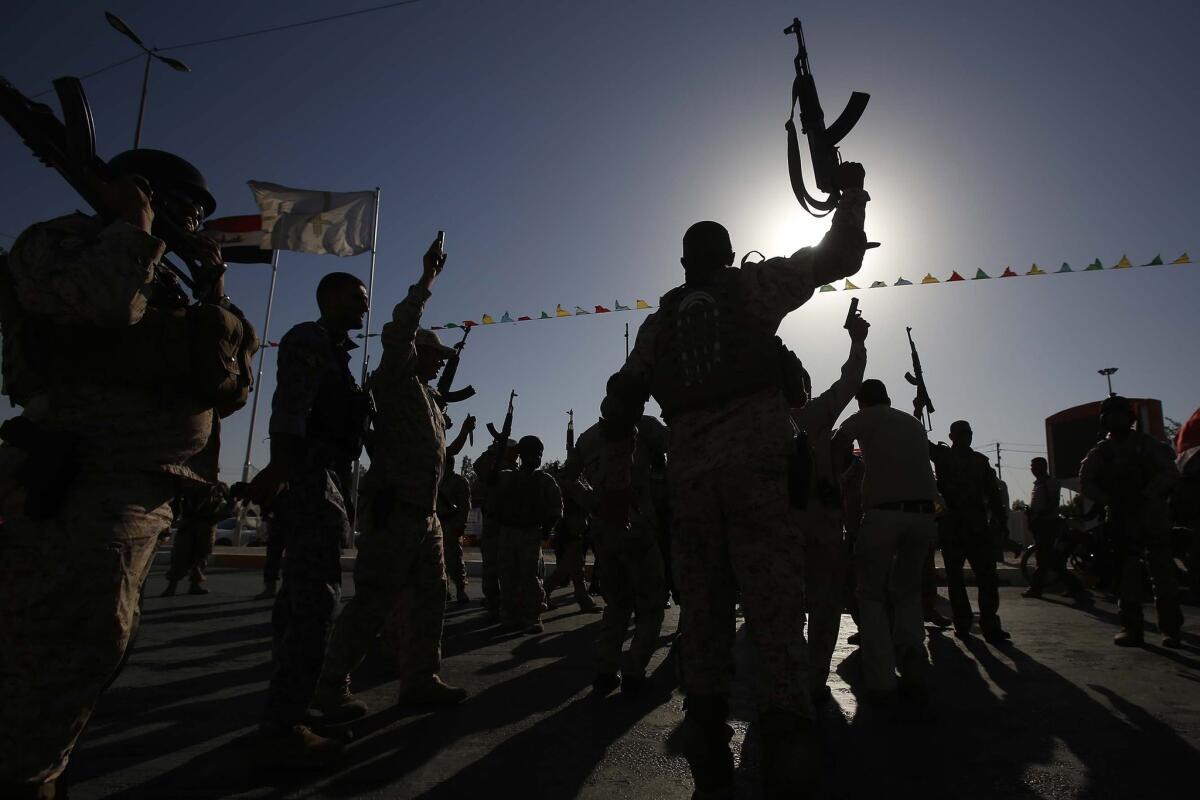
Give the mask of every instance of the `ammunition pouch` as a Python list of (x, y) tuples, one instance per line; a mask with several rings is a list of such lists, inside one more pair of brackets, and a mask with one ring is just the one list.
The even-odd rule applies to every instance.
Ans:
[(0, 424), (0, 438), (26, 454), (26, 459), (16, 478), (25, 491), (24, 513), (31, 519), (41, 521), (52, 519), (59, 513), (79, 472), (78, 450), (82, 439), (75, 433), (47, 431), (26, 417), (15, 417)]

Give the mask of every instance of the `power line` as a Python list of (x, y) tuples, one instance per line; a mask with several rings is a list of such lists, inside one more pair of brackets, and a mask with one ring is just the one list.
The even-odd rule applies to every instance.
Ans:
[[(107, 71), (141, 58), (143, 54), (139, 53), (113, 63), (78, 77), (82, 80), (95, 76)], [(31, 96), (31, 99), (36, 99), (51, 93), (54, 89), (48, 89)]]

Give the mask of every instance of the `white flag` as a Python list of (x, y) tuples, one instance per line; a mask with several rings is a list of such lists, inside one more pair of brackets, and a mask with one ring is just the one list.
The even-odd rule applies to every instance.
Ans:
[(375, 220), (375, 191), (342, 193), (301, 190), (264, 182), (250, 181), (249, 185), (262, 212), (262, 228), (269, 248), (319, 254), (354, 255), (371, 250)]

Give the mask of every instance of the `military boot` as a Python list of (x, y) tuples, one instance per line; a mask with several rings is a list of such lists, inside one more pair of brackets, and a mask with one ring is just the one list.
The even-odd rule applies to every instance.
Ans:
[(821, 758), (821, 747), (814, 723), (794, 712), (781, 709), (772, 709), (761, 713), (760, 724), (763, 735), (762, 764), (764, 795), (768, 800), (797, 800), (814, 797), (819, 783)]
[(733, 755), (728, 746), (734, 731), (726, 722), (729, 713), (728, 698), (723, 695), (705, 695), (693, 694), (685, 700), (685, 719), (667, 740), (668, 753), (683, 755), (688, 762), (695, 782), (694, 799), (699, 800), (725, 800), (734, 796), (734, 772)]
[(455, 590), (455, 599), (457, 604), (466, 604), (470, 602), (470, 599), (466, 591), (464, 583), (457, 583)]
[(458, 704), (468, 697), (467, 690), (444, 683), (439, 676), (435, 675), (425, 681), (409, 682), (403, 682), (397, 700), (397, 704), (403, 706), (445, 706)]
[(160, 597), (170, 597), (176, 595), (178, 582), (177, 580), (169, 580), (166, 587), (160, 595)]
[(1142, 630), (1130, 627), (1124, 627), (1114, 636), (1113, 640), (1114, 644), (1120, 647), (1139, 647), (1143, 645), (1144, 641), (1144, 635)]
[(327, 680), (322, 678), (319, 682), (310, 707), (322, 713), (322, 721), (331, 724), (339, 724), (353, 721), (365, 716), (368, 710), (366, 703), (354, 697), (350, 689), (348, 676), (338, 680)]
[(262, 728), (255, 750), (261, 766), (290, 769), (320, 767), (325, 766), (341, 758), (345, 751), (344, 743), (336, 739), (320, 736), (304, 725), (296, 725), (285, 728)]

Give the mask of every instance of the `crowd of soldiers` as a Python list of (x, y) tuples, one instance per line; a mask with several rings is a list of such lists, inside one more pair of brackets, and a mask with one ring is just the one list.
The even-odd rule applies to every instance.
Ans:
[[(763, 781), (767, 797), (811, 797), (821, 772), (815, 707), (831, 699), (827, 680), (847, 601), (859, 622), (868, 700), (897, 709), (921, 708), (929, 691), (923, 622), (929, 619), (933, 548), (940, 537), (956, 634), (969, 637), (975, 619), (964, 588), (963, 565), (969, 561), (979, 586), (979, 627), (988, 642), (1004, 647), (995, 568), (1007, 511), (988, 460), (973, 450), (969, 423), (953, 423), (950, 446), (931, 444), (921, 420), (893, 408), (883, 382), (865, 378), (867, 321), (848, 319), (850, 351), (837, 382), (817, 395), (801, 362), (775, 335), (781, 322), (825, 284), (858, 273), (866, 250), (864, 170), (847, 162), (839, 167), (842, 192), (828, 235), (815, 247), (736, 268), (729, 234), (717, 222), (697, 222), (683, 237), (684, 280), (645, 321), (624, 364), (609, 380), (597, 422), (584, 431), (555, 475), (542, 468), (543, 442), (505, 430), (475, 463), (473, 486), (452, 469), (475, 424), (468, 415), (448, 444), (446, 406), (431, 382), (454, 351), (421, 325), (422, 311), (447, 260), (439, 237), (424, 254), (420, 273), (381, 331), (382, 358), (364, 387), (347, 366), (368, 309), (367, 288), (349, 273), (329, 273), (316, 288), (318, 319), (294, 326), (279, 342), (268, 465), (234, 494), (271, 514), (271, 560), (262, 597), (272, 597), (273, 669), (261, 719), (260, 755), (276, 765), (331, 764), (347, 746), (332, 730), (368, 713), (351, 689), (352, 675), (378, 636), (399, 680), (398, 703), (437, 706), (461, 703), (468, 695), (439, 676), (445, 603), (469, 601), (461, 542), (469, 508), (482, 508), (482, 600), (488, 622), (536, 636), (556, 588), (571, 586), (582, 612), (600, 613), (593, 694), (641, 689), (672, 598), (681, 605), (677, 649), (686, 714), (667, 745), (688, 760), (699, 798), (731, 796), (734, 768), (729, 719), (736, 615), (741, 611), (757, 658)], [(166, 595), (186, 576), (200, 593), (212, 519), (219, 418), (229, 408), (196, 388), (132, 375), (151, 368), (118, 348), (87, 370), (70, 353), (83, 340), (134, 342), (160, 302), (163, 217), (191, 231), (216, 207), (199, 172), (182, 160), (134, 153), (106, 189), (111, 219), (76, 214), (33, 226), (18, 239), (2, 275), (6, 388), (21, 377), (23, 417), (40, 438), (35, 447), (3, 446), (4, 528), (0, 564), (0, 794), (6, 797), (63, 797), (62, 771), (89, 715), (129, 652), (158, 535), (182, 511)], [(1142, 640), (1140, 558), (1147, 549), (1165, 644), (1177, 643), (1182, 617), (1163, 554), (1164, 500), (1176, 468), (1161, 444), (1135, 430), (1128, 402), (1110, 397), (1101, 418), (1108, 434), (1083, 464), (1083, 491), (1123, 525), (1146, 535), (1128, 550), (1121, 581), (1121, 645)], [(1042, 465), (1034, 495), (1035, 536), (1041, 537), (1058, 496)], [(341, 554), (358, 530), (353, 597), (340, 610)], [(585, 539), (594, 547), (604, 606), (599, 609), (585, 586)], [(556, 571), (543, 578), (542, 539), (557, 528)], [(235, 312), (218, 279), (195, 301)], [(70, 460), (47, 463), (45, 441), (70, 441)], [(365, 446), (371, 461), (352, 500), (353, 466)], [(662, 409), (662, 421), (643, 413), (651, 396)], [(193, 352), (205, 341), (179, 328)], [(836, 426), (852, 399), (859, 409)]]

